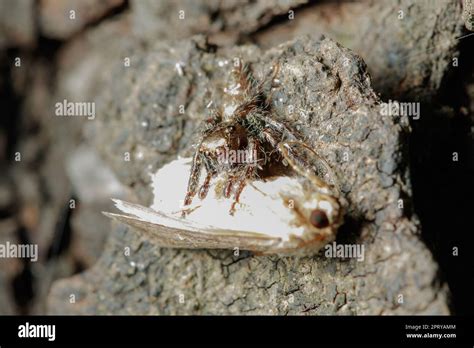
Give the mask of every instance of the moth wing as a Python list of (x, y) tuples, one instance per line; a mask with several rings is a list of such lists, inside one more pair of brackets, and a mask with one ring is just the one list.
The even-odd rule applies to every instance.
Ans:
[(264, 234), (246, 231), (222, 229), (216, 226), (207, 225), (201, 225), (191, 221), (169, 215), (143, 206), (115, 199), (114, 200), (116, 207), (126, 214), (119, 214), (107, 212), (102, 212), (106, 216), (136, 229), (149, 239), (164, 247), (177, 248), (200, 249), (232, 249), (247, 250), (261, 252), (267, 252), (277, 248), (281, 241), (280, 238), (272, 237)]

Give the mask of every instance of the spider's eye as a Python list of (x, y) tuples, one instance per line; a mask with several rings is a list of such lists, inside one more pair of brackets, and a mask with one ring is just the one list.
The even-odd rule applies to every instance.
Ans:
[(316, 209), (311, 212), (310, 219), (311, 224), (317, 228), (323, 228), (328, 226), (329, 224), (329, 220), (326, 214), (323, 210), (317, 209)]

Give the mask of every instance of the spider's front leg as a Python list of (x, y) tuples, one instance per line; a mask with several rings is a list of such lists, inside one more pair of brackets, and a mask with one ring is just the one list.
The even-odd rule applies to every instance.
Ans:
[(199, 195), (202, 200), (207, 194), (211, 178), (216, 174), (216, 169), (210, 165), (208, 157), (205, 150), (207, 140), (214, 134), (219, 134), (228, 125), (222, 121), (222, 116), (218, 110), (212, 110), (210, 118), (206, 120), (206, 126), (203, 132), (203, 134), (193, 157), (190, 175), (188, 182), (187, 191), (183, 205), (186, 206), (191, 204), (193, 199), (196, 194), (200, 178), (203, 161), (205, 161), (207, 173), (204, 183), (200, 190)]
[[(341, 194), (337, 182), (336, 175), (328, 163), (306, 144), (300, 141), (283, 141), (278, 144), (277, 149), (283, 157), (297, 173), (309, 179), (319, 191), (325, 194), (329, 194), (331, 192), (338, 196)], [(319, 172), (318, 168), (324, 167), (326, 174), (330, 179), (332, 183), (330, 184), (315, 174)]]
[(199, 182), (202, 167), (203, 159), (201, 152), (200, 153), (201, 143), (194, 155), (191, 168), (191, 171), (188, 182), (187, 191), (184, 202), (184, 206), (190, 205), (196, 193)]
[(262, 131), (261, 135), (264, 139), (267, 142), (273, 147), (271, 148), (277, 149), (278, 144), (279, 144), (282, 137), (282, 134), (278, 131), (272, 128), (267, 126)]
[(273, 97), (273, 88), (278, 87), (279, 83), (277, 77), (280, 71), (280, 62), (275, 62), (272, 66), (271, 70), (259, 85), (257, 89), (259, 94), (264, 96), (262, 99), (264, 105), (267, 107), (270, 105)]
[(235, 169), (226, 175), (228, 175), (228, 176), (224, 186), (223, 193), (224, 197), (229, 199), (232, 193), (234, 184), (236, 179), (237, 173), (237, 169)]
[(241, 174), (237, 182), (237, 188), (234, 194), (234, 200), (231, 206), (229, 213), (230, 215), (234, 215), (235, 211), (235, 207), (237, 203), (239, 203), (240, 196), (247, 183), (248, 180), (253, 178), (255, 174), (258, 167), (258, 155), (260, 151), (260, 143), (255, 137), (249, 137), (249, 143), (247, 149), (246, 163), (244, 165), (244, 169)]
[(291, 168), (301, 175), (306, 177), (312, 181), (315, 186), (326, 191), (330, 185), (316, 175), (316, 163), (319, 163), (319, 167), (324, 167), (327, 175), (331, 177), (332, 185), (339, 192), (335, 174), (329, 164), (312, 149), (302, 141), (296, 140), (296, 135), (290, 131), (282, 124), (277, 121), (272, 121), (275, 123), (268, 123), (262, 132), (262, 135), (267, 142), (271, 144), (274, 149), (282, 156), (283, 160), (289, 164)]
[(217, 174), (217, 170), (213, 164), (211, 163), (209, 159), (205, 158), (204, 160), (205, 162), (205, 166), (207, 173), (204, 181), (199, 190), (199, 198), (202, 200), (206, 197), (209, 190), (210, 184), (211, 179)]

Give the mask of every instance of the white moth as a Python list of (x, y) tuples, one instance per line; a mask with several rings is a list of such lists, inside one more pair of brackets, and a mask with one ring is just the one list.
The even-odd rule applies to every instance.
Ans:
[[(302, 168), (288, 157), (286, 159), (294, 171), (293, 175), (269, 178), (264, 181), (255, 180), (247, 184), (241, 195), (234, 214), (228, 214), (233, 201), (222, 196), (222, 186), (225, 180), (225, 173), (216, 178), (207, 198), (203, 200), (195, 199), (191, 205), (186, 207), (187, 214), (183, 218), (183, 194), (185, 193), (191, 165), (191, 158), (179, 158), (164, 166), (154, 174), (151, 174), (154, 200), (150, 208), (116, 199), (112, 200), (122, 214), (104, 212), (105, 215), (132, 227), (145, 234), (148, 239), (153, 240), (160, 246), (173, 248), (249, 250), (261, 254), (314, 254), (322, 247), (335, 239), (337, 229), (342, 223), (342, 210), (336, 195), (331, 193), (329, 185), (307, 169)], [(288, 143), (280, 145), (290, 148)]]

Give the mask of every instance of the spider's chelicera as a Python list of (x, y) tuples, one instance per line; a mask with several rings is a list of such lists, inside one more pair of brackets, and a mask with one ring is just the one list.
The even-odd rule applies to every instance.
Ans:
[[(229, 213), (234, 214), (236, 204), (246, 184), (250, 181), (272, 175), (279, 168), (281, 163), (285, 164), (284, 158), (288, 157), (292, 159), (291, 163), (298, 164), (304, 163), (304, 159), (300, 159), (288, 142), (300, 141), (298, 135), (285, 124), (275, 118), (271, 103), (271, 92), (275, 85), (275, 79), (279, 69), (279, 65), (274, 65), (268, 75), (262, 82), (258, 83), (253, 79), (249, 66), (244, 64), (240, 59), (236, 59), (230, 74), (229, 82), (224, 90), (222, 103), (212, 108), (211, 117), (206, 120), (206, 125), (194, 153), (184, 206), (190, 205), (197, 193), (200, 199), (204, 199), (208, 193), (212, 179), (222, 172), (226, 172), (226, 180), (223, 186), (223, 196), (234, 200)], [(245, 160), (234, 160), (242, 157), (228, 155), (245, 152)], [(206, 174), (203, 182), (200, 186), (201, 172), (204, 167)], [(183, 216), (187, 212), (183, 209)]]

